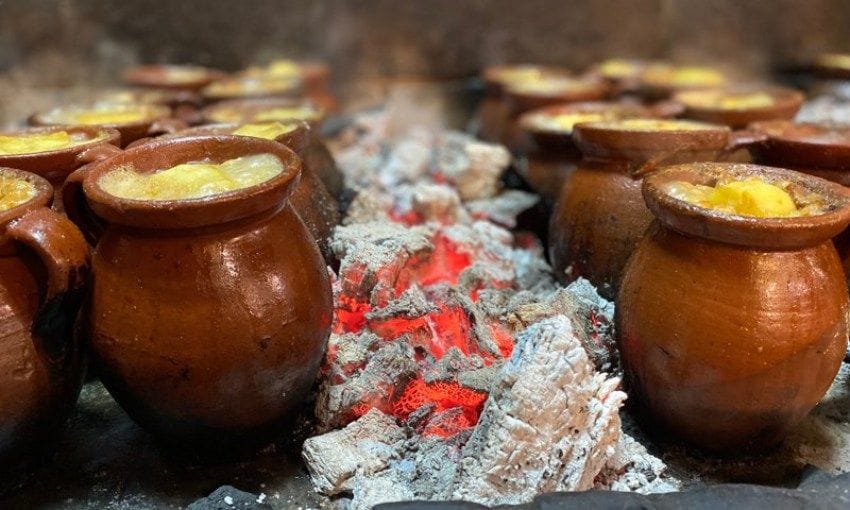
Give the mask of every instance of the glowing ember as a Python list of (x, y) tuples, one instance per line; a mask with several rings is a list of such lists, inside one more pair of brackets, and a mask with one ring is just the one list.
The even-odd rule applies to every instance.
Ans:
[(415, 379), (409, 384), (393, 407), (393, 414), (400, 418), (407, 418), (410, 414), (423, 406), (430, 404), (435, 406), (433, 412), (437, 413), (456, 408), (462, 409), (464, 418), (472, 425), (476, 424), (482, 408), (488, 394), (465, 388), (454, 382), (442, 382), (426, 383), (421, 379)]

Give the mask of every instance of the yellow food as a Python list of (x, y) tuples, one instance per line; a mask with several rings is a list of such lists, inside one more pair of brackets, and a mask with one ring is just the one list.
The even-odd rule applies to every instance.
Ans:
[(639, 118), (635, 118), (596, 123), (595, 126), (610, 129), (649, 132), (672, 131), (689, 131), (717, 129), (717, 127), (709, 124), (692, 121), (680, 120), (670, 120)]
[(614, 79), (624, 78), (636, 75), (640, 71), (641, 67), (633, 62), (628, 60), (616, 59), (611, 59), (605, 61), (599, 65), (599, 71), (604, 77)]
[(645, 81), (651, 84), (672, 86), (677, 88), (710, 87), (722, 86), (726, 81), (725, 76), (718, 70), (708, 67), (691, 66), (683, 67), (674, 67), (663, 65), (649, 66), (644, 72), (643, 77)]
[(14, 135), (0, 135), (0, 155), (11, 155), (35, 153), (57, 150), (87, 143), (103, 138), (103, 135), (93, 138), (89, 138), (83, 133), (76, 133), (70, 134), (65, 131), (58, 131), (49, 133), (33, 133), (29, 134), (25, 133)]
[(510, 90), (516, 92), (532, 94), (555, 94), (583, 90), (593, 86), (590, 82), (563, 76), (542, 75), (537, 78), (515, 83), (509, 85)]
[(45, 120), (52, 123), (65, 124), (92, 125), (117, 125), (149, 120), (167, 115), (164, 110), (150, 105), (109, 103), (101, 103), (90, 107), (77, 107), (59, 108), (48, 113), (43, 116)]
[(299, 84), (299, 79), (296, 77), (284, 76), (269, 76), (261, 74), (226, 79), (214, 82), (207, 86), (204, 90), (204, 94), (215, 96), (245, 96), (268, 95), (289, 92), (296, 88)]
[(507, 84), (516, 84), (536, 81), (541, 79), (545, 74), (544, 70), (536, 66), (515, 66), (500, 69), (495, 77), (501, 82)]
[(232, 132), (233, 135), (247, 136), (272, 140), (285, 133), (292, 131), (297, 126), (294, 124), (284, 124), (277, 121), (271, 122), (244, 124)]
[(753, 177), (750, 178), (719, 183), (714, 186), (708, 186), (679, 181), (667, 183), (666, 192), (675, 198), (709, 209), (737, 215), (763, 218), (780, 217), (794, 217), (819, 213), (819, 206), (815, 204), (799, 207), (790, 193), (780, 185), (772, 184), (760, 179)]
[(250, 119), (255, 122), (274, 121), (301, 120), (308, 121), (317, 119), (320, 113), (313, 106), (305, 105), (288, 107), (273, 108), (255, 113)]
[(139, 173), (130, 168), (120, 168), (104, 174), (98, 181), (99, 187), (108, 193), (120, 198), (140, 200), (177, 200), (202, 198), (250, 187), (266, 182), (281, 173), (284, 167), (280, 160), (272, 154), (258, 154), (231, 159), (219, 164), (204, 162), (190, 162), (152, 173)]
[(749, 93), (722, 91), (703, 91), (699, 92), (689, 92), (676, 97), (687, 106), (706, 108), (714, 108), (734, 110), (735, 109), (749, 109), (767, 107), (775, 103), (774, 99), (770, 94), (763, 92), (753, 92)]
[(183, 83), (192, 82), (205, 79), (207, 75), (207, 71), (204, 67), (188, 66), (171, 66), (164, 68), (164, 74), (167, 81), (173, 83)]
[(552, 115), (541, 115), (538, 119), (538, 124), (542, 127), (567, 132), (571, 132), (576, 124), (588, 122), (593, 122), (605, 120), (614, 116), (603, 112), (577, 112), (575, 113), (564, 113)]
[(25, 203), (33, 198), (38, 193), (35, 185), (23, 179), (6, 175), (0, 175), (0, 211), (5, 211), (13, 208)]
[(272, 76), (296, 76), (300, 74), (300, 67), (298, 63), (294, 61), (286, 59), (279, 59), (271, 62), (265, 69), (266, 73)]
[(822, 66), (827, 67), (846, 69), (850, 69), (850, 54), (824, 54), (816, 57), (816, 63)]

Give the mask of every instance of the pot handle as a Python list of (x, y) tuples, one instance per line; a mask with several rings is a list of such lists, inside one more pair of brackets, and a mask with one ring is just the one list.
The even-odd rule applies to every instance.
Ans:
[(633, 164), (629, 166), (629, 174), (632, 178), (637, 179), (643, 178), (665, 164), (665, 160), (670, 157), (674, 156), (678, 152), (672, 152), (662, 153), (653, 157), (642, 163)]
[(94, 247), (106, 228), (104, 223), (90, 208), (83, 189), (84, 180), (89, 171), (90, 165), (85, 165), (72, 172), (66, 179), (61, 189), (63, 206), (67, 216), (82, 232), (86, 240)]
[(727, 155), (739, 150), (755, 144), (762, 143), (768, 139), (768, 135), (762, 132), (748, 129), (733, 131), (730, 135), (726, 145), (722, 151), (722, 155)]
[(68, 218), (48, 208), (40, 208), (29, 212), (9, 224), (5, 232), (8, 237), (30, 248), (41, 260), (46, 270), (46, 289), (33, 325), (33, 332), (51, 361), (56, 362), (63, 358), (69, 347), (78, 310), (84, 296), (84, 290), (88, 275), (90, 252), (82, 233)]
[(156, 136), (162, 134), (171, 134), (187, 128), (188, 124), (182, 120), (171, 117), (163, 118), (156, 121), (151, 124), (147, 132), (147, 136)]
[(105, 143), (87, 149), (79, 153), (76, 157), (76, 159), (79, 165), (85, 165), (94, 162), (109, 158), (122, 152), (120, 148), (110, 144)]

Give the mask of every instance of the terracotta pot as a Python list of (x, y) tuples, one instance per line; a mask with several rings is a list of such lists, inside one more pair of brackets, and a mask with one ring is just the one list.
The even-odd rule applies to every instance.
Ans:
[(510, 111), (505, 94), (505, 89), (508, 84), (529, 76), (557, 75), (566, 77), (572, 75), (566, 69), (532, 64), (507, 64), (487, 67), (482, 74), (485, 90), (485, 94), (474, 116), (474, 132), (480, 139), (490, 142), (499, 142), (503, 139), (508, 122)]
[(88, 248), (81, 233), (66, 217), (48, 209), (54, 193), (47, 181), (33, 174), (0, 167), (0, 175), (24, 179), (36, 185), (37, 194), (28, 202), (0, 213), (0, 323), (3, 333), (0, 343), (0, 458), (5, 462), (39, 444), (61, 425), (73, 407), (82, 385), (84, 368), (82, 350), (73, 332), (88, 273)]
[[(285, 431), (283, 426), (293, 409), (307, 397), (321, 361), (331, 325), (332, 301), (328, 272), (314, 241), (288, 202), (300, 175), (300, 162), (295, 153), (279, 143), (255, 138), (231, 136), (207, 136), (192, 138), (159, 140), (130, 149), (120, 155), (88, 166), (82, 183), (89, 208), (108, 225), (93, 254), (92, 266), (94, 281), (87, 328), (91, 343), (92, 359), (107, 389), (135, 421), (164, 439), (194, 443), (237, 440), (255, 443)], [(238, 191), (194, 200), (152, 201), (119, 199), (98, 188), (99, 177), (126, 164), (144, 173), (195, 160), (221, 161), (256, 153), (270, 153), (284, 161), (285, 171), (267, 182)]]
[(153, 64), (138, 66), (125, 70), (122, 76), (123, 81), (128, 85), (161, 89), (193, 91), (198, 91), (214, 81), (226, 77), (224, 72), (196, 65), (173, 65)]
[(53, 203), (54, 208), (61, 212), (63, 210), (60, 191), (61, 187), (68, 175), (82, 165), (111, 156), (120, 151), (118, 147), (120, 140), (120, 134), (115, 129), (90, 126), (80, 126), (60, 127), (54, 126), (22, 129), (0, 132), (0, 136), (14, 136), (41, 133), (51, 133), (61, 131), (65, 131), (72, 135), (77, 134), (84, 135), (93, 141), (61, 149), (21, 154), (0, 154), (0, 167), (7, 167), (14, 168), (37, 174), (49, 181), (56, 193)]
[(525, 136), (519, 122), (520, 116), (527, 112), (548, 106), (579, 102), (597, 101), (605, 98), (609, 92), (609, 86), (602, 80), (592, 77), (581, 77), (577, 78), (561, 76), (543, 79), (539, 84), (508, 84), (505, 89), (505, 96), (508, 107), (508, 120), (507, 131), (502, 138), (501, 142), (514, 152), (523, 152), (529, 148), (528, 140)]
[(325, 62), (317, 61), (305, 61), (299, 63), (302, 82), (306, 98), (326, 112), (336, 112), (338, 108), (337, 100), (332, 91), (330, 82), (331, 74), (330, 68)]
[[(106, 123), (94, 127), (98, 127), (117, 130), (120, 134), (122, 147), (127, 145), (136, 140), (142, 138), (175, 131), (186, 127), (185, 123), (172, 117), (170, 108), (153, 105), (144, 105), (150, 112), (149, 116), (141, 120), (123, 123)], [(79, 124), (64, 122), (58, 118), (64, 110), (73, 110), (81, 107), (73, 106), (69, 107), (60, 107), (50, 111), (33, 114), (28, 120), (31, 125), (38, 126), (59, 126), (63, 128), (75, 127)]]
[(220, 101), (246, 99), (275, 98), (289, 98), (296, 99), (302, 96), (304, 92), (302, 80), (299, 76), (268, 76), (243, 73), (214, 81), (201, 90), (201, 95), (206, 102), (211, 103)]
[[(624, 266), (652, 218), (643, 201), (640, 190), (642, 178), (661, 166), (683, 162), (712, 161), (751, 142), (747, 137), (735, 135), (725, 126), (698, 124), (704, 129), (669, 131), (638, 131), (624, 128), (616, 122), (583, 123), (574, 128), (574, 139), (583, 156), (582, 162), (562, 187), (551, 217), (549, 235), (549, 253), (555, 274), (566, 283), (581, 277), (586, 278), (597, 287), (602, 296), (613, 299)], [(677, 121), (694, 125), (693, 121)]]
[[(278, 136), (275, 141), (283, 144), (293, 151), (302, 159), (302, 169), (301, 178), (290, 196), (290, 202), (296, 212), (305, 224), (318, 245), (326, 261), (333, 266), (337, 264), (329, 243), (334, 229), (340, 221), (339, 203), (329, 192), (313, 168), (316, 163), (314, 158), (309, 157), (313, 137), (310, 126), (304, 122), (299, 122), (292, 130)], [(240, 124), (212, 124), (187, 129), (152, 140), (182, 138), (207, 135), (232, 135), (234, 130), (239, 128)], [(133, 146), (149, 143), (150, 139), (136, 141)], [(336, 171), (335, 164), (331, 158), (330, 163)], [(327, 173), (326, 168), (318, 167)]]
[(600, 77), (606, 81), (611, 87), (611, 94), (615, 96), (637, 92), (640, 88), (640, 78), (644, 70), (651, 65), (660, 65), (663, 63), (656, 61), (650, 61), (638, 59), (615, 59), (617, 58), (604, 61), (590, 68), (588, 74)]
[(846, 54), (833, 54), (821, 54), (816, 57), (812, 66), (812, 69), (816, 77), (834, 80), (850, 80), (850, 55)]
[(275, 118), (266, 120), (277, 120), (283, 122), (302, 121), (307, 122), (311, 129), (310, 134), (310, 142), (303, 156), (308, 165), (322, 181), (333, 196), (339, 199), (344, 191), (344, 184), (343, 177), (321, 137), (322, 124), (325, 118), (326, 112), (312, 103), (301, 99), (267, 98), (263, 99), (253, 99), (225, 101), (204, 108), (201, 113), (205, 123), (218, 123), (239, 124), (257, 121), (257, 117), (276, 109), (289, 108), (304, 108), (313, 112), (309, 115), (292, 118)]
[(169, 107), (172, 111), (172, 116), (182, 121), (187, 125), (197, 125), (200, 121), (199, 111), (203, 104), (203, 100), (198, 92), (194, 90), (168, 89), (145, 87), (117, 89), (110, 90), (98, 95), (96, 100), (97, 104), (151, 104)]
[[(685, 91), (674, 94), (673, 99), (685, 105), (684, 117), (707, 122), (726, 125), (734, 129), (744, 128), (753, 122), (782, 119), (792, 119), (799, 110), (804, 99), (803, 94), (795, 90), (781, 87), (767, 87), (750, 86), (746, 87), (733, 87), (722, 89), (716, 89)], [(770, 98), (771, 104), (753, 106), (723, 107), (718, 103), (725, 97), (746, 95), (762, 94)]]
[(550, 119), (559, 115), (582, 115), (582, 122), (586, 122), (638, 117), (665, 117), (667, 112), (663, 108), (647, 107), (635, 103), (615, 102), (579, 102), (567, 104), (555, 105), (533, 110), (520, 116), (518, 123), (524, 134), (532, 140), (526, 159), (527, 163), (521, 174), (533, 189), (541, 195), (545, 201), (552, 202), (556, 199), (565, 180), (576, 168), (581, 158), (581, 154), (572, 139), (573, 128), (555, 125)]
[[(845, 355), (848, 333), (848, 294), (839, 260), (830, 239), (850, 223), (850, 191), (824, 180), (787, 170), (757, 166), (708, 163), (668, 167), (644, 180), (643, 194), (656, 219), (627, 266), (617, 301), (617, 328), (623, 365), (631, 394), (659, 425), (703, 449), (732, 453), (766, 448), (774, 445), (817, 404), (831, 384)], [(710, 185), (722, 178), (744, 178), (753, 176), (772, 182), (789, 182), (804, 195), (812, 192), (824, 198), (827, 212), (819, 215), (790, 218), (751, 218), (716, 212), (672, 198), (663, 188), (665, 182), (680, 181)]]
[(711, 89), (725, 86), (729, 80), (724, 73), (715, 68), (703, 66), (676, 66), (663, 63), (646, 66), (640, 76), (639, 93), (644, 97), (652, 100), (668, 98), (675, 93), (682, 91)]

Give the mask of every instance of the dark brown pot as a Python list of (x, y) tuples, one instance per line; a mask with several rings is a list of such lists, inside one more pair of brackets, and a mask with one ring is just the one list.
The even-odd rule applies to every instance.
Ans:
[(62, 424), (74, 405), (82, 385), (84, 368), (82, 350), (73, 332), (88, 273), (89, 256), (88, 247), (81, 233), (66, 217), (48, 209), (54, 193), (47, 181), (33, 174), (2, 167), (0, 174), (26, 179), (36, 185), (38, 192), (34, 198), (22, 205), (0, 212), (0, 304), (0, 326), (3, 332), (0, 342), (0, 458), (5, 462), (44, 440)]
[(90, 126), (71, 126), (67, 127), (53, 126), (31, 128), (0, 132), (0, 136), (11, 136), (40, 133), (50, 133), (60, 131), (65, 131), (72, 134), (80, 132), (92, 140), (103, 135), (103, 139), (62, 149), (23, 154), (0, 154), (0, 167), (9, 167), (34, 173), (48, 180), (56, 193), (53, 203), (54, 208), (61, 212), (63, 210), (60, 191), (61, 187), (68, 175), (81, 166), (88, 163), (111, 156), (120, 151), (117, 146), (120, 142), (120, 134), (115, 129)]
[[(214, 81), (226, 77), (224, 72), (196, 65), (172, 65), (154, 64), (134, 67), (126, 70), (122, 75), (123, 80), (127, 85), (163, 89), (193, 91), (198, 91)], [(181, 78), (174, 75), (181, 72), (192, 72), (194, 76)]]
[[(631, 394), (643, 405), (649, 416), (668, 430), (703, 449), (733, 453), (773, 446), (816, 405), (832, 383), (844, 356), (848, 334), (848, 295), (839, 259), (830, 239), (850, 223), (850, 191), (827, 181), (788, 170), (749, 165), (693, 164), (666, 168), (644, 179), (643, 193), (656, 221), (639, 244), (626, 269), (617, 301), (617, 328), (623, 365)], [(822, 215), (792, 218), (749, 218), (712, 211), (672, 198), (661, 187), (671, 180), (711, 185), (722, 177), (744, 178), (753, 176), (772, 182), (787, 181), (802, 191), (823, 196), (829, 209)]]
[[(184, 122), (171, 117), (171, 109), (164, 106), (146, 105), (151, 111), (151, 117), (133, 122), (114, 124), (106, 124), (93, 126), (116, 130), (120, 133), (122, 148), (138, 139), (176, 131), (186, 127)], [(65, 129), (79, 126), (75, 124), (68, 124), (52, 120), (50, 116), (66, 107), (60, 107), (50, 111), (33, 114), (28, 120), (31, 125), (38, 126), (59, 126)]]
[(675, 131), (635, 131), (618, 128), (616, 123), (584, 123), (574, 128), (574, 139), (583, 156), (583, 161), (562, 187), (550, 221), (549, 240), (550, 259), (556, 274), (565, 283), (581, 277), (586, 278), (597, 287), (602, 296), (613, 299), (624, 266), (652, 218), (644, 203), (640, 190), (642, 178), (660, 166), (685, 162), (712, 161), (750, 141), (733, 137), (728, 127), (708, 125), (708, 129)]
[[(239, 439), (253, 443), (285, 431), (282, 427), (294, 408), (309, 396), (331, 327), (332, 299), (327, 268), (311, 236), (288, 202), (299, 178), (300, 162), (296, 154), (281, 144), (267, 140), (227, 135), (153, 141), (126, 151), (121, 155), (87, 166), (83, 187), (89, 207), (108, 225), (93, 254), (94, 285), (88, 315), (92, 357), (103, 382), (123, 408), (142, 426), (166, 439), (195, 442)], [(216, 162), (256, 153), (270, 153), (280, 158), (286, 166), (284, 173), (260, 185), (203, 199), (168, 201), (141, 201), (115, 198), (97, 187), (100, 176), (123, 165), (132, 165), (137, 171), (148, 172), (191, 161), (206, 160)]]
[[(302, 164), (301, 178), (290, 196), (290, 202), (316, 241), (326, 261), (334, 266), (337, 262), (329, 245), (334, 229), (340, 221), (339, 203), (329, 192), (313, 168), (317, 163), (316, 157), (310, 157), (314, 137), (308, 124), (300, 121), (293, 130), (282, 134), (275, 139), (276, 142), (284, 144), (301, 158)], [(231, 135), (241, 125), (235, 124), (212, 124), (186, 129), (179, 132), (154, 139), (159, 140), (165, 138), (183, 138), (207, 135)], [(143, 139), (135, 142), (134, 146), (152, 141)], [(336, 171), (335, 164), (331, 158), (331, 163)], [(319, 165), (320, 169), (327, 170)]]
[[(754, 122), (763, 121), (792, 119), (799, 110), (804, 99), (803, 94), (795, 90), (781, 87), (732, 87), (724, 89), (720, 89), (685, 91), (674, 94), (673, 99), (685, 105), (684, 117), (707, 122), (726, 125), (734, 129), (741, 129)], [(732, 108), (723, 108), (717, 105), (710, 105), (712, 98), (719, 98), (729, 94), (746, 94), (749, 93), (763, 93), (770, 96), (773, 103), (765, 106)]]

